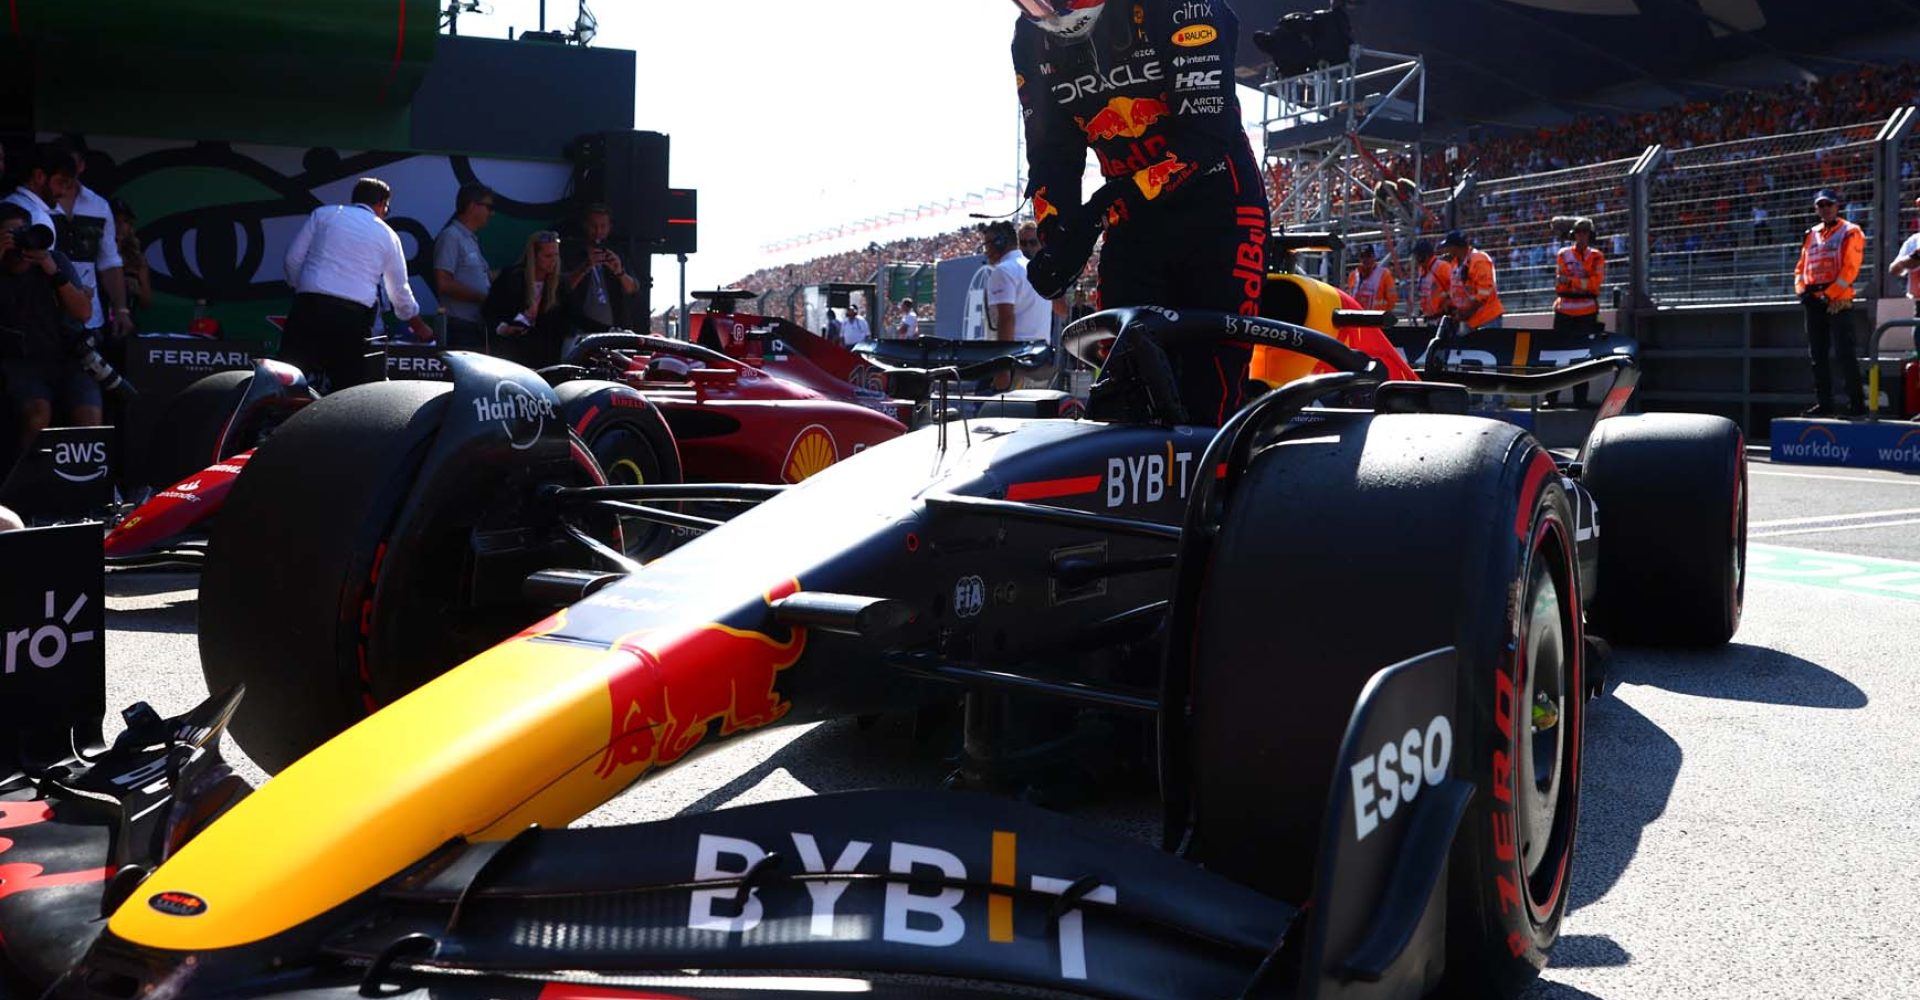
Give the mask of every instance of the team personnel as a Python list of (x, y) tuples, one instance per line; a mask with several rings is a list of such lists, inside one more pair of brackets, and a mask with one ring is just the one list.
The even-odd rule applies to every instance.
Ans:
[(1359, 252), (1359, 266), (1349, 276), (1347, 291), (1360, 305), (1362, 310), (1392, 311), (1398, 302), (1394, 278), (1389, 268), (1379, 266), (1377, 262), (1377, 251), (1372, 244), (1363, 245)]
[(871, 335), (870, 329), (866, 321), (861, 317), (858, 305), (851, 303), (845, 309), (846, 317), (841, 326), (841, 334), (844, 346), (850, 348), (869, 339)]
[[(1590, 339), (1600, 333), (1598, 314), (1600, 293), (1605, 273), (1605, 257), (1593, 243), (1596, 231), (1592, 220), (1584, 217), (1575, 220), (1572, 229), (1572, 244), (1561, 249), (1556, 256), (1556, 299), (1554, 305), (1554, 332), (1586, 336)], [(1586, 407), (1589, 396), (1587, 382), (1572, 389), (1576, 407)], [(1556, 393), (1547, 397), (1550, 403), (1558, 403), (1560, 396)]]
[(495, 193), (482, 183), (467, 183), (457, 190), (454, 215), (436, 237), (433, 252), (433, 284), (444, 310), (448, 348), (475, 351), (484, 350), (487, 342), (482, 323), (482, 307), (490, 290), (494, 273), (483, 253), (477, 234), (492, 218), (495, 208)]
[(1017, 231), (1011, 223), (997, 222), (986, 226), (982, 232), (983, 247), (990, 270), (986, 284), (986, 339), (1001, 341), (1047, 341), (1051, 332), (1051, 306), (1033, 288), (1027, 277), (1027, 259), (1017, 246)]
[(1416, 242), (1413, 248), (1415, 271), (1413, 292), (1419, 316), (1423, 321), (1436, 322), (1445, 315), (1451, 300), (1451, 282), (1453, 267), (1444, 257), (1436, 256), (1431, 241), (1423, 239)]
[[(1893, 277), (1906, 279), (1906, 295), (1914, 304), (1916, 317), (1920, 319), (1920, 232), (1916, 232), (1903, 243), (1889, 268), (1889, 272)], [(1916, 198), (1914, 203), (1916, 208), (1920, 208), (1920, 198)]]
[(419, 307), (408, 283), (406, 259), (398, 236), (384, 221), (390, 208), (391, 188), (376, 178), (360, 178), (352, 188), (351, 204), (324, 206), (314, 211), (296, 234), (285, 256), (285, 275), (295, 293), (283, 332), (280, 358), (301, 368), (316, 385), (333, 392), (365, 381), (364, 355), (374, 322), (378, 291), (383, 288), (397, 318), (410, 324), (416, 337), (431, 341), (433, 332), (419, 317)]
[(1474, 330), (1499, 328), (1504, 309), (1498, 295), (1495, 271), (1492, 260), (1484, 251), (1474, 248), (1461, 230), (1453, 230), (1447, 234), (1440, 247), (1449, 256), (1452, 268), (1449, 290), (1449, 312), (1465, 329)]
[[(1265, 278), (1268, 207), (1261, 176), (1243, 130), (1234, 74), (1239, 21), (1225, 0), (1014, 0), (1024, 14), (1015, 29), (1013, 59), (1028, 139), (1031, 196), (1043, 248), (1028, 266), (1030, 280), (1044, 298), (1063, 294), (1084, 266), (1103, 222), (1106, 234), (1098, 274), (1100, 308), (1147, 304), (1258, 315)], [(1168, 352), (1187, 417), (1197, 423), (1221, 424), (1241, 403), (1250, 349), (1242, 345), (1222, 342), (1178, 347)], [(1106, 184), (1083, 205), (1081, 178), (1088, 149), (1095, 153)]]
[(1865, 236), (1860, 227), (1841, 217), (1839, 200), (1833, 191), (1822, 189), (1814, 200), (1819, 222), (1807, 231), (1796, 270), (1794, 289), (1803, 304), (1817, 404), (1803, 412), (1813, 417), (1842, 415), (1834, 407), (1831, 361), (1838, 358), (1849, 399), (1848, 416), (1865, 416), (1864, 386), (1858, 365), (1854, 331), (1848, 315), (1854, 296), (1853, 284), (1863, 263)]

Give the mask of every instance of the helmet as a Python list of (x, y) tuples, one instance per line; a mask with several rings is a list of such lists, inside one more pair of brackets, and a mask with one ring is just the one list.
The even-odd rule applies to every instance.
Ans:
[(1030, 22), (1039, 28), (1063, 40), (1079, 39), (1090, 33), (1104, 6), (1105, 0), (1015, 0)]

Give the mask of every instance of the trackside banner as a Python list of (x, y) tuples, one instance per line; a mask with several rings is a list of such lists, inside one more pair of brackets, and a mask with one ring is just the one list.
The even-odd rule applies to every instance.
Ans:
[(1782, 418), (1771, 421), (1771, 457), (1774, 462), (1895, 470), (1920, 473), (1920, 423), (1891, 421), (1859, 422)]
[(0, 533), (0, 647), (0, 780), (17, 771), (23, 764), (52, 762), (71, 754), (69, 733), (76, 728), (96, 735), (104, 710), (105, 659), (103, 534), (97, 521), (80, 524)]

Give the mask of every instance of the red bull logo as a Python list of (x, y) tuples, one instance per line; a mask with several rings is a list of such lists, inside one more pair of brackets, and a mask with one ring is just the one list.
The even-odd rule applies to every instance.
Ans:
[(1139, 138), (1154, 124), (1169, 114), (1168, 104), (1163, 99), (1116, 97), (1109, 100), (1106, 107), (1089, 119), (1075, 119), (1086, 135), (1089, 142), (1100, 141), (1112, 141), (1119, 138)]
[(1045, 187), (1036, 191), (1032, 197), (1034, 216), (1036, 224), (1043, 224), (1049, 220), (1058, 216), (1058, 209), (1047, 199)]
[(1144, 196), (1149, 200), (1155, 199), (1187, 172), (1191, 168), (1174, 154), (1169, 154), (1165, 160), (1148, 166), (1134, 175), (1135, 182)]
[[(792, 708), (775, 689), (779, 673), (797, 662), (807, 645), (804, 627), (773, 628), (773, 634), (711, 622), (686, 631), (654, 630), (622, 638), (614, 648), (633, 657), (629, 665), (608, 678), (611, 719), (607, 747), (594, 773), (604, 779), (635, 766), (643, 771), (677, 762), (705, 738), (712, 723), (719, 721), (721, 736), (767, 725), (783, 717)], [(763, 595), (767, 605), (801, 590), (798, 580), (789, 580)]]

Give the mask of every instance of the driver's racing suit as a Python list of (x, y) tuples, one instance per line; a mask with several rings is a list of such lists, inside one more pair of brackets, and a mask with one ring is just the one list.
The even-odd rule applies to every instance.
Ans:
[[(1106, 212), (1106, 239), (1099, 266), (1098, 302), (1101, 309), (1144, 304), (1258, 315), (1265, 276), (1269, 210), (1259, 170), (1243, 130), (1233, 74), (1239, 22), (1224, 0), (1110, 0), (1089, 38), (1062, 43), (1022, 17), (1015, 31), (1013, 54), (1029, 149), (1030, 195), (1043, 241), (1057, 237), (1065, 224), (1082, 229), (1082, 177), (1088, 148), (1095, 152), (1108, 183), (1101, 193), (1121, 195)], [(1241, 404), (1249, 348), (1224, 343), (1169, 351), (1183, 403), (1193, 421), (1219, 425)]]

